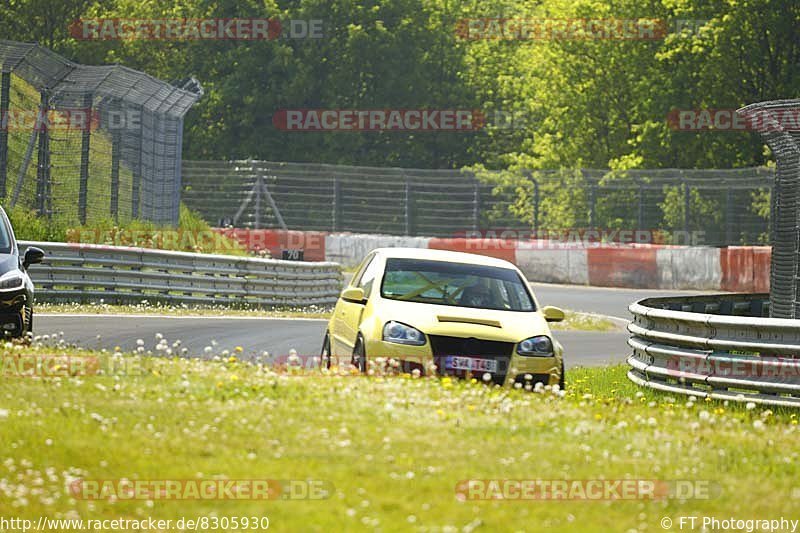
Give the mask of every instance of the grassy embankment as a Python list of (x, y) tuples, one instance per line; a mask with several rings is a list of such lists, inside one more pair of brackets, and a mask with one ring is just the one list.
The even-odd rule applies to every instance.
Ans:
[[(374, 530), (477, 531), (661, 531), (662, 517), (715, 515), (720, 517), (763, 518), (792, 517), (798, 502), (797, 418), (791, 411), (686, 399), (640, 390), (626, 379), (624, 367), (568, 371), (566, 392), (505, 390), (468, 382), (410, 377), (330, 377), (314, 373), (291, 377), (227, 357), (212, 362), (163, 356), (172, 346), (142, 347), (163, 355), (140, 360), (131, 355), (76, 352), (51, 339), (49, 346), (1, 347), (4, 359), (34, 354), (86, 355), (117, 361), (117, 370), (108, 375), (44, 378), (4, 377), (0, 409), (0, 516), (109, 518), (269, 516), (272, 528), (284, 531)], [(174, 501), (148, 500), (90, 501), (70, 498), (65, 487), (75, 478), (95, 480), (134, 479), (314, 479), (333, 487), (327, 499), (297, 501)], [(454, 488), (462, 479), (590, 480), (597, 479), (707, 480), (713, 488), (711, 498), (615, 501), (459, 501)]]

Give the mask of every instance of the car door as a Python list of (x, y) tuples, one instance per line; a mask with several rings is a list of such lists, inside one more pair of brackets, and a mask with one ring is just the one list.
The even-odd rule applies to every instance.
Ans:
[(364, 292), (365, 297), (364, 301), (350, 301), (341, 299), (337, 310), (339, 314), (338, 318), (341, 324), (340, 331), (341, 354), (346, 355), (352, 354), (359, 330), (367, 300), (368, 300), (381, 270), (381, 262), (377, 256), (373, 255), (357, 279), (354, 278), (353, 286), (361, 288)]
[[(346, 331), (348, 327), (344, 319), (348, 316), (350, 308), (349, 302), (340, 297), (337, 301), (333, 314), (332, 327), (330, 333), (331, 349), (332, 353), (338, 356), (348, 356), (352, 354), (352, 347), (348, 340), (350, 336)], [(368, 254), (356, 270), (356, 272), (347, 287), (356, 287), (360, 280), (364, 272), (373, 259), (375, 255), (375, 253)]]

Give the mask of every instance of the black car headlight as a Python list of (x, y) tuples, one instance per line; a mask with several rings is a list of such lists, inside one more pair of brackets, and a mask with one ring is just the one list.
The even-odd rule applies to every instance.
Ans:
[(0, 277), (0, 290), (12, 290), (19, 289), (23, 287), (24, 281), (22, 275), (17, 271), (13, 271), (7, 273)]
[(389, 321), (384, 325), (383, 332), (383, 340), (389, 342), (408, 345), (420, 346), (426, 344), (425, 335), (420, 331), (410, 326), (394, 321)]
[(554, 355), (553, 345), (551, 339), (547, 336), (537, 336), (526, 339), (520, 342), (517, 347), (517, 353), (524, 356), (550, 357)]

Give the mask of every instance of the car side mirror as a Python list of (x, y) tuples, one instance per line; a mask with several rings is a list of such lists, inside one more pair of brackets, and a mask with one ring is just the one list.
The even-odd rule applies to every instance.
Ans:
[(41, 263), (46, 253), (42, 249), (35, 247), (30, 247), (26, 249), (23, 258), (23, 267), (27, 268), (31, 265)]
[(340, 297), (344, 300), (359, 303), (363, 303), (365, 298), (365, 294), (363, 289), (359, 287), (348, 287), (343, 290)]
[(544, 306), (541, 310), (544, 317), (547, 322), (559, 322), (565, 320), (565, 314), (563, 310), (557, 307), (551, 306)]

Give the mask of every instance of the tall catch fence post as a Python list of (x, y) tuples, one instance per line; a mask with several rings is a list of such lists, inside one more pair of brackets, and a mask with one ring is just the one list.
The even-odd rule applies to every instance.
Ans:
[(772, 248), (770, 304), (772, 318), (800, 318), (800, 285), (797, 278), (800, 273), (800, 209), (800, 132), (795, 123), (794, 130), (782, 117), (797, 116), (800, 111), (800, 100), (782, 100), (752, 104), (741, 109), (737, 112), (750, 120), (775, 155), (777, 170), (772, 192), (772, 219), (770, 237)]
[(0, 201), (61, 219), (66, 224), (83, 224), (110, 217), (121, 221), (139, 218), (163, 224), (177, 224), (180, 204), (183, 117), (204, 92), (198, 82), (190, 78), (171, 84), (119, 65), (91, 66), (76, 64), (37, 44), (0, 40), (0, 114), (5, 107), (0, 145)]

